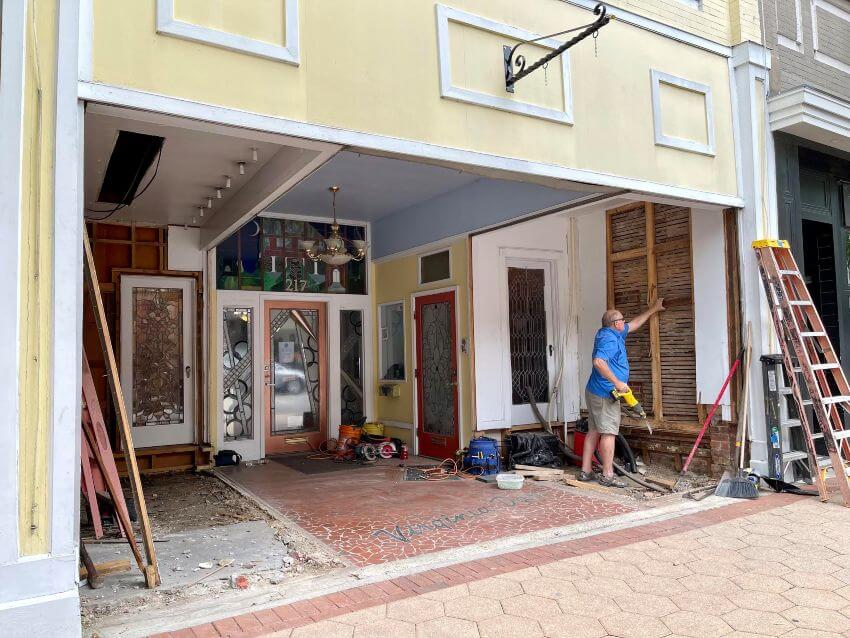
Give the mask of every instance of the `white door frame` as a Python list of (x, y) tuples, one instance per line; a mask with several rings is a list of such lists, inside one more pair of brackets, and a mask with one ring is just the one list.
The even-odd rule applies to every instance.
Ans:
[[(120, 310), (121, 381), (128, 415), (130, 415), (133, 440), (136, 448), (144, 448), (170, 445), (191, 444), (196, 442), (196, 394), (195, 389), (197, 376), (195, 302), (195, 279), (189, 277), (124, 275), (120, 278)], [(183, 319), (184, 367), (189, 366), (189, 377), (184, 379), (184, 423), (159, 426), (132, 426), (133, 418), (133, 370), (132, 289), (139, 288), (179, 288), (183, 290), (184, 300)]]
[(412, 366), (413, 412), (411, 440), (413, 455), (418, 455), (419, 451), (418, 430), (418, 380), (415, 372), (418, 365), (416, 340), (417, 332), (417, 318), (415, 318), (416, 298), (420, 297), (449, 292), (454, 294), (456, 358), (457, 366), (458, 435), (459, 441), (459, 446), (464, 447), (463, 396), (463, 375), (461, 371), (461, 319), (459, 309), (459, 285), (421, 291), (412, 293), (410, 297), (410, 314), (412, 321), (410, 333), (411, 337)]
[[(547, 326), (547, 345), (552, 345), (552, 352), (547, 352), (547, 368), (549, 380), (549, 393), (551, 397), (555, 388), (557, 369), (557, 364), (554, 353), (558, 351), (560, 344), (555, 342), (560, 336), (559, 323), (559, 294), (558, 267), (563, 255), (559, 250), (512, 249), (504, 248), (500, 250), (500, 290), (504, 292), (501, 305), (504, 314), (501, 322), (502, 342), (505, 346), (503, 357), (503, 396), (505, 403), (505, 414), (510, 416), (510, 426), (535, 423), (536, 419), (529, 404), (512, 405), (512, 379), (510, 357), (509, 309), (507, 272), (509, 267), (535, 268), (544, 269), (546, 283), (545, 306)], [(548, 402), (538, 404), (541, 413), (547, 415)]]

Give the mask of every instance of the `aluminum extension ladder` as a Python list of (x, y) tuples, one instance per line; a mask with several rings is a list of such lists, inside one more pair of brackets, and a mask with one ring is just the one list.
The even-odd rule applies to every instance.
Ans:
[[(847, 478), (850, 473), (850, 429), (844, 429), (842, 409), (850, 412), (850, 386), (787, 242), (780, 240), (759, 240), (753, 244), (771, 312), (772, 321), (780, 342), (785, 368), (801, 424), (812, 475), (816, 482), (821, 500), (826, 502), (830, 498), (826, 478), (828, 468), (832, 467), (845, 506), (850, 508), (850, 485)], [(812, 407), (820, 431), (814, 432), (808, 414), (807, 407)], [(818, 454), (816, 440), (823, 440), (827, 455)], [(808, 398), (803, 397), (800, 375), (808, 392)]]

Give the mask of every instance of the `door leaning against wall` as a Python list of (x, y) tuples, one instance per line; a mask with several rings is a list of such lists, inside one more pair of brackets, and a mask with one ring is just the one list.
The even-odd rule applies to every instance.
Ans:
[(195, 325), (195, 280), (184, 277), (123, 275), (120, 280), (120, 353), (121, 381), (132, 429), (135, 448), (195, 443)]
[(419, 296), (415, 298), (417, 404), (417, 425), (418, 451), (420, 455), (438, 458), (453, 458), (459, 446), (458, 391), (458, 374), (455, 291), (450, 291)]

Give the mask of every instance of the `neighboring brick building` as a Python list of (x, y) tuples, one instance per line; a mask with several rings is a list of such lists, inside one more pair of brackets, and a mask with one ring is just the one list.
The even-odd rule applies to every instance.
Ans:
[(839, 350), (845, 370), (850, 368), (850, 237), (850, 2), (846, 0), (778, 0), (762, 4), (766, 46), (772, 50), (772, 66), (769, 77), (768, 115), (775, 152), (779, 236), (789, 240), (832, 340)]

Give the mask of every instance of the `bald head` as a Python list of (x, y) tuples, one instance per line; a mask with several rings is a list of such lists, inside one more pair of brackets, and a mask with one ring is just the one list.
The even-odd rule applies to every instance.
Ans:
[(615, 309), (607, 309), (603, 315), (601, 321), (603, 327), (615, 327), (616, 322), (624, 319), (622, 314), (619, 310)]

